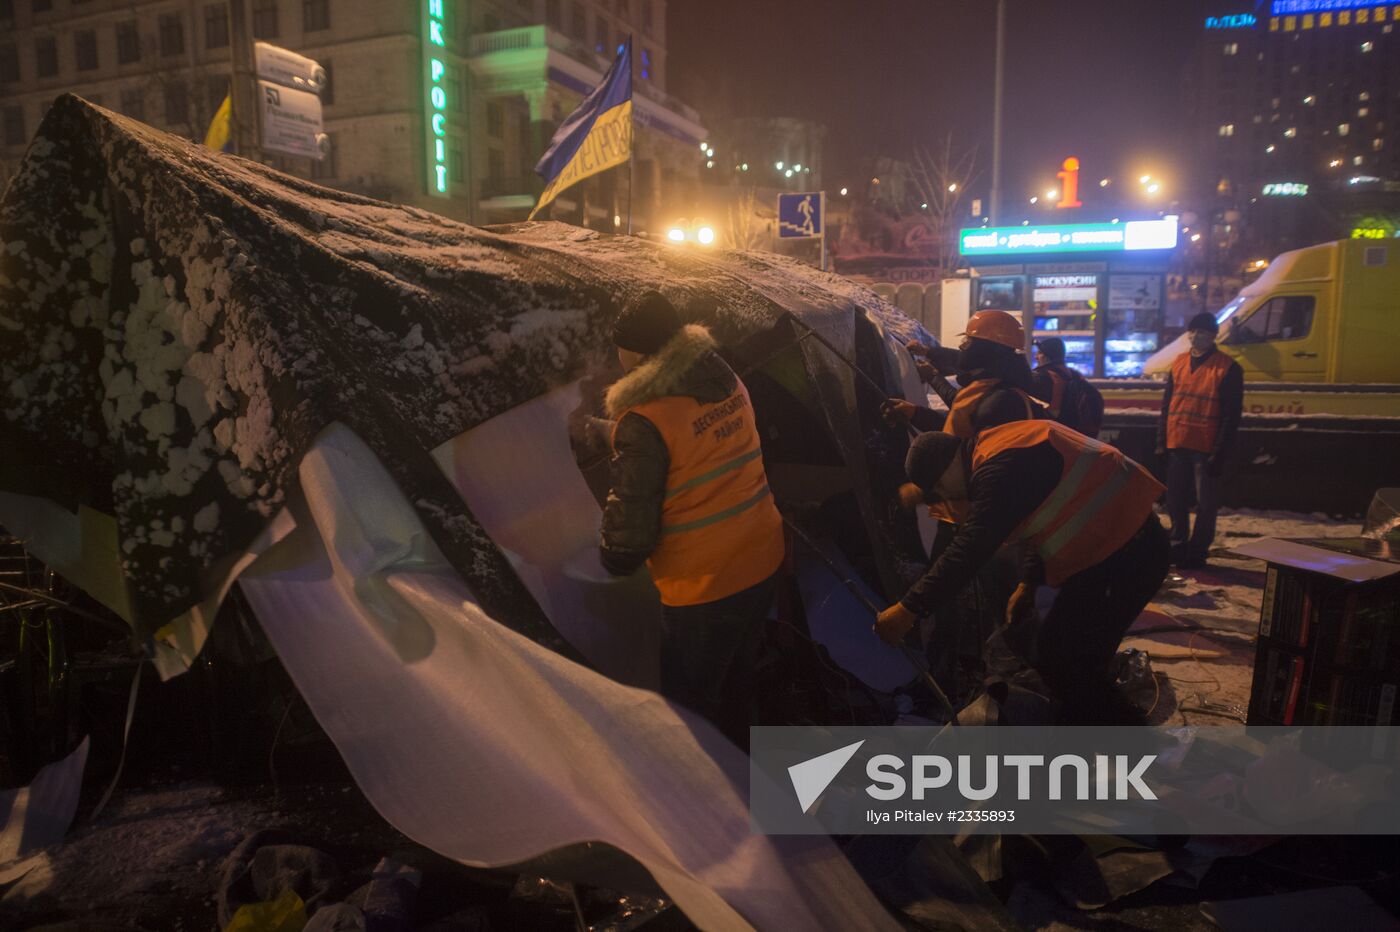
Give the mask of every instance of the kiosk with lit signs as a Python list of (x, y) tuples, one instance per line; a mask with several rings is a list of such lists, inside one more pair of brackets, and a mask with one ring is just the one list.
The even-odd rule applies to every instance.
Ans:
[(1000, 309), (1011, 313), (1027, 324), (1029, 341), (1058, 336), (1065, 342), (1067, 363), (1087, 376), (1140, 376), (1145, 360), (1160, 347), (1164, 318), (1165, 273), (1178, 238), (1178, 218), (1170, 216), (1161, 219), (1123, 222), (968, 229), (960, 232), (960, 251), (973, 270), (973, 310)]

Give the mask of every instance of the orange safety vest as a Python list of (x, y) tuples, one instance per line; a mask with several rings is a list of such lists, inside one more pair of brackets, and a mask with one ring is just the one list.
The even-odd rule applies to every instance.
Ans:
[[(1002, 379), (979, 379), (958, 390), (944, 424), (943, 431), (961, 438), (972, 438), (977, 435), (973, 423), (974, 414), (981, 402), (995, 389), (1000, 386)], [(1020, 396), (1026, 405), (1026, 419), (1035, 418), (1035, 404), (1027, 393), (1019, 389), (1012, 388)]]
[(1025, 448), (1049, 441), (1065, 461), (1058, 483), (1046, 500), (1012, 532), (1012, 539), (1026, 542), (1037, 551), (1045, 567), (1047, 585), (1058, 586), (1074, 575), (1106, 559), (1135, 535), (1151, 512), (1153, 504), (1165, 489), (1149, 472), (1115, 448), (1084, 436), (1056, 422), (1044, 420), (1015, 422), (988, 429), (980, 434), (972, 461), (973, 472), (991, 458), (1007, 450)]
[(683, 606), (707, 603), (732, 595), (764, 581), (777, 570), (786, 553), (782, 521), (768, 486), (751, 401), (741, 382), (734, 393), (722, 402), (706, 405), (688, 396), (665, 396), (629, 408), (656, 426), (668, 449), (669, 463), (658, 544), (647, 562), (664, 605)]
[(1189, 353), (1184, 353), (1175, 360), (1172, 369), (1172, 394), (1167, 420), (1167, 449), (1183, 449), (1206, 453), (1212, 453), (1221, 423), (1220, 388), (1233, 360), (1217, 350), (1192, 372)]

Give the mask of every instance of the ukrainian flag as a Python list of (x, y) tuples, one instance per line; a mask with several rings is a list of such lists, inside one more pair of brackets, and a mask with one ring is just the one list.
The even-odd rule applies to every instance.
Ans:
[(632, 96), (631, 41), (629, 37), (602, 81), (559, 128), (535, 170), (548, 183), (528, 218), (532, 219), (560, 193), (574, 184), (629, 160), (632, 147)]
[(227, 95), (212, 119), (206, 134), (204, 145), (209, 148), (226, 152), (232, 152), (231, 123), (231, 97)]

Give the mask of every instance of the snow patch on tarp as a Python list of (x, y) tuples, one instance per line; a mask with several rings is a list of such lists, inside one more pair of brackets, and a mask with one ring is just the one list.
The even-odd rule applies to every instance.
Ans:
[(220, 569), (245, 551), (286, 501), (302, 456), (320, 429), (339, 420), (362, 437), (416, 506), (434, 540), (498, 620), (557, 650), (566, 648), (501, 553), (427, 453), (451, 437), (574, 379), (609, 353), (608, 326), (623, 302), (656, 286), (729, 345), (770, 326), (786, 311), (843, 335), (858, 308), (878, 317), (893, 331), (912, 326), (867, 290), (780, 257), (686, 250), (549, 223), (481, 230), (418, 210), (327, 189), (200, 147), (66, 95), (51, 108), (0, 205), (0, 443), (15, 454), (0, 467), (0, 488), (114, 516), (126, 597), (113, 604), (144, 638), (203, 603), (222, 581)]

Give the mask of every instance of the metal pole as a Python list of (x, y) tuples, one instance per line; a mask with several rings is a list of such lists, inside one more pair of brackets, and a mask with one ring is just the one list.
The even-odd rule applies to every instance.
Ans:
[[(632, 106), (629, 112), (628, 192), (627, 215), (627, 233), (630, 237), (633, 232), (633, 207), (635, 151), (637, 142), (635, 132), (635, 111), (636, 107), (635, 96), (631, 93), (633, 89), (632, 80), (632, 74), (629, 70), (628, 81), (629, 94), (632, 98)], [(627, 41), (627, 46), (629, 69), (633, 69), (632, 60), (632, 46), (633, 36), (629, 33)]]
[(1001, 190), (1002, 130), (1004, 54), (1005, 32), (1005, 0), (997, 0), (993, 120), (993, 143), (991, 191), (989, 209), (989, 218), (991, 226), (998, 226), (1000, 219)]
[(235, 154), (260, 162), (262, 157), (258, 127), (258, 105), (254, 42), (244, 0), (228, 0), (228, 11), (232, 74), (230, 90), (232, 101), (232, 118), (234, 134)]

